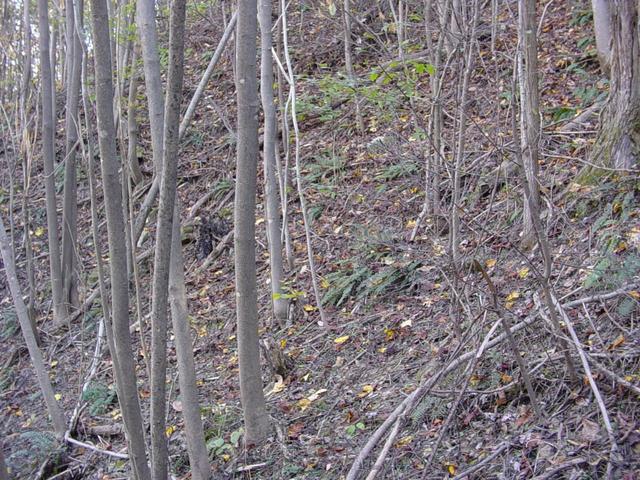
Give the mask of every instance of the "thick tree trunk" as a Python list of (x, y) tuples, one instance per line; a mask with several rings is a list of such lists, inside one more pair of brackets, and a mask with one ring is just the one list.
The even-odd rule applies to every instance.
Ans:
[(53, 301), (54, 323), (60, 326), (66, 317), (66, 311), (63, 299), (63, 286), (60, 259), (60, 248), (57, 227), (58, 227), (54, 171), (54, 115), (53, 111), (54, 99), (53, 80), (50, 53), (48, 7), (47, 0), (38, 0), (40, 64), (42, 96), (42, 154), (44, 161), (44, 169), (46, 196), (46, 203), (51, 283)]
[(166, 406), (166, 347), (168, 291), (173, 222), (177, 180), (177, 162), (179, 150), (179, 136), (180, 110), (182, 95), (184, 55), (185, 0), (173, 0), (171, 10), (169, 48), (169, 65), (166, 108), (164, 116), (164, 143), (159, 206), (156, 245), (154, 264), (152, 302), (151, 395), (152, 470), (154, 479), (167, 479), (168, 461), (165, 428)]
[[(607, 169), (627, 170), (638, 168), (640, 152), (640, 36), (638, 18), (640, 8), (637, 2), (632, 0), (617, 0), (610, 3), (612, 39), (610, 92), (608, 103), (601, 117), (600, 131), (591, 154), (591, 163)], [(582, 171), (579, 177), (579, 182), (592, 183), (606, 170), (600, 171), (596, 168), (590, 167)]]
[(150, 478), (150, 471), (147, 463), (143, 424), (138, 395), (135, 370), (129, 326), (128, 279), (126, 266), (125, 233), (119, 170), (120, 166), (116, 153), (116, 134), (113, 113), (113, 91), (109, 20), (107, 11), (106, 0), (92, 0), (91, 4), (93, 31), (97, 115), (98, 121), (98, 136), (102, 170), (109, 249), (112, 292), (112, 311), (115, 351), (111, 355), (117, 357), (120, 370), (118, 377), (122, 380), (118, 397), (120, 403), (128, 439), (130, 456), (135, 476), (139, 480), (146, 480)]
[(259, 444), (270, 432), (270, 423), (266, 408), (261, 375), (259, 345), (256, 281), (255, 235), (255, 208), (256, 204), (257, 160), (259, 154), (258, 131), (258, 101), (256, 55), (257, 15), (257, 0), (240, 0), (238, 4), (237, 46), (236, 55), (237, 74), (236, 80), (238, 118), (237, 126), (238, 130), (237, 165), (234, 214), (235, 234), (234, 233), (238, 350), (240, 373), (240, 386), (245, 428), (245, 445)]

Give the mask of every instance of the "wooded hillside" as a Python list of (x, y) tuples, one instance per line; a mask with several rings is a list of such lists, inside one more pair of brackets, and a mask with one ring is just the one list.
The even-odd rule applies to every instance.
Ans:
[(0, 340), (0, 479), (155, 479), (640, 479), (640, 6), (636, 0), (430, 0), (202, 0), (36, 0), (4, 0), (0, 38)]

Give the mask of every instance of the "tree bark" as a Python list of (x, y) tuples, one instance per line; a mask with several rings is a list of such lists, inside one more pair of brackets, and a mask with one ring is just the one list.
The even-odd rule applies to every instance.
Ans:
[(275, 147), (277, 139), (277, 121), (274, 100), (273, 85), (274, 81), (272, 51), (272, 0), (260, 0), (260, 8), (259, 15), (261, 38), (261, 64), (260, 87), (264, 117), (264, 132), (263, 153), (267, 234), (269, 254), (273, 312), (276, 320), (286, 320), (288, 312), (288, 301), (284, 298), (282, 289), (283, 271), (283, 265), (279, 202), (278, 193), (279, 189), (276, 178), (276, 164)]
[(164, 144), (157, 231), (153, 281), (152, 301), (151, 400), (152, 473), (154, 479), (167, 479), (168, 457), (165, 429), (166, 405), (166, 347), (168, 291), (173, 221), (177, 179), (177, 163), (179, 151), (179, 130), (183, 80), (185, 12), (186, 0), (173, 0), (171, 10), (169, 48), (169, 65), (166, 108), (164, 116)]
[[(640, 156), (640, 60), (640, 37), (638, 17), (640, 7), (635, 0), (617, 0), (610, 3), (612, 36), (610, 92), (608, 102), (602, 115), (600, 130), (591, 154), (591, 163), (609, 169), (627, 170), (637, 168)], [(579, 174), (579, 181), (583, 183), (594, 183), (603, 172), (593, 167), (588, 167)]]
[(139, 30), (143, 56), (144, 74), (146, 88), (145, 90), (148, 101), (149, 117), (151, 130), (154, 170), (156, 174), (160, 174), (162, 163), (164, 116), (164, 102), (158, 48), (155, 14), (155, 4), (153, 0), (137, 0), (137, 23)]
[(180, 204), (177, 199), (174, 211), (169, 283), (169, 289), (171, 308), (171, 314), (177, 357), (179, 382), (188, 452), (191, 470), (191, 479), (196, 480), (208, 480), (211, 476), (211, 468), (209, 464), (198, 396), (196, 382), (196, 375), (188, 312), (184, 275), (184, 266), (180, 228)]
[(612, 41), (610, 6), (611, 0), (592, 0), (592, 5), (594, 24), (594, 30), (599, 61), (603, 72), (609, 73), (610, 69), (611, 53), (611, 39)]
[(120, 164), (116, 154), (116, 134), (113, 113), (113, 92), (109, 21), (106, 0), (91, 0), (92, 21), (94, 34), (94, 59), (99, 147), (100, 151), (108, 235), (112, 292), (112, 310), (115, 351), (110, 353), (118, 358), (121, 383), (119, 399), (128, 438), (130, 457), (137, 480), (150, 480), (150, 472), (146, 458), (144, 430), (137, 389), (136, 378), (129, 327), (128, 296), (128, 282), (126, 265), (125, 234), (119, 171)]
[(37, 345), (35, 336), (30, 323), (26, 306), (22, 298), (22, 293), (18, 282), (13, 253), (2, 219), (0, 216), (0, 251), (4, 264), (7, 280), (9, 285), (19, 322), (25, 341), (48, 412), (53, 424), (56, 434), (62, 437), (66, 430), (65, 420), (62, 411), (57, 403), (55, 396), (41, 352)]
[(49, 257), (53, 305), (54, 323), (58, 325), (62, 324), (66, 317), (66, 313), (63, 300), (63, 286), (60, 259), (60, 247), (58, 237), (58, 229), (54, 169), (55, 152), (54, 147), (54, 116), (53, 109), (54, 101), (53, 80), (50, 53), (48, 7), (47, 0), (38, 0), (39, 35), (42, 111), (42, 154), (44, 162), (44, 167), (49, 253)]
[(245, 445), (258, 444), (265, 439), (271, 428), (264, 398), (260, 364), (256, 283), (255, 235), (255, 218), (258, 144), (258, 102), (256, 56), (257, 14), (257, 0), (239, 0), (236, 51), (236, 63), (237, 69), (236, 82), (238, 118), (237, 123), (238, 135), (236, 183), (234, 212), (235, 220), (234, 244), (235, 248), (235, 269), (238, 352), (240, 372), (240, 386), (245, 428)]
[(521, 143), (523, 166), (530, 193), (530, 202), (524, 194), (524, 202), (522, 244), (524, 248), (532, 248), (536, 241), (533, 217), (539, 210), (540, 198), (538, 182), (538, 146), (540, 138), (540, 121), (536, 27), (536, 0), (519, 0), (519, 21), (520, 51), (518, 59), (518, 75), (520, 88), (521, 110)]
[(79, 306), (78, 287), (77, 244), (77, 188), (76, 159), (78, 135), (78, 114), (80, 93), (81, 59), (82, 52), (76, 28), (81, 28), (81, 18), (75, 19), (74, 3), (83, 0), (67, 0), (65, 4), (66, 28), (66, 44), (67, 86), (65, 112), (65, 124), (66, 138), (64, 188), (63, 203), (62, 256), (63, 301), (67, 304), (67, 310)]

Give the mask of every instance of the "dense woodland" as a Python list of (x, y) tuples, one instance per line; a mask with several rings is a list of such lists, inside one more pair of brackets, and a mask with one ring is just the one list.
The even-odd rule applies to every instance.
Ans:
[(640, 2), (633, 0), (189, 0), (3, 0), (0, 36), (0, 339), (0, 478), (69, 479), (541, 479), (639, 479), (640, 475)]

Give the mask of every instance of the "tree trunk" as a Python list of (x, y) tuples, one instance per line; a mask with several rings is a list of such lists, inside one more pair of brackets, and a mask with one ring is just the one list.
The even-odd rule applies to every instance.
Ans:
[(9, 285), (19, 322), (25, 341), (48, 412), (57, 435), (62, 437), (66, 430), (65, 420), (62, 411), (58, 405), (41, 352), (37, 345), (35, 336), (30, 323), (27, 310), (23, 300), (17, 277), (13, 253), (1, 216), (0, 219), (0, 251), (4, 264), (7, 280)]
[(235, 277), (236, 290), (238, 354), (239, 358), (241, 399), (244, 417), (246, 445), (258, 444), (265, 439), (271, 428), (264, 398), (260, 364), (256, 283), (255, 235), (255, 220), (258, 144), (258, 101), (256, 60), (257, 10), (256, 0), (239, 0), (236, 51), (236, 63), (237, 69), (236, 82), (238, 115), (237, 126), (238, 131), (236, 184), (234, 212)]
[(81, 29), (82, 18), (75, 19), (74, 0), (68, 0), (65, 4), (66, 28), (66, 43), (67, 85), (65, 115), (66, 144), (63, 207), (62, 253), (63, 300), (67, 305), (67, 309), (79, 306), (78, 287), (77, 244), (77, 189), (76, 158), (78, 135), (78, 115), (82, 53), (76, 28)]
[[(591, 163), (609, 169), (627, 170), (638, 168), (640, 153), (640, 60), (640, 36), (638, 18), (640, 8), (637, 2), (632, 0), (618, 0), (609, 4), (611, 11), (612, 46), (611, 55), (611, 78), (609, 99), (601, 118), (600, 130), (591, 154)], [(578, 180), (583, 183), (594, 183), (605, 170), (589, 167), (581, 172)]]
[(140, 42), (142, 47), (145, 83), (146, 87), (145, 91), (148, 101), (149, 117), (151, 130), (154, 170), (157, 175), (161, 172), (162, 160), (164, 117), (164, 102), (159, 59), (155, 14), (155, 5), (153, 0), (137, 0), (137, 16), (136, 21), (140, 34)]
[(208, 480), (211, 476), (211, 468), (209, 464), (198, 396), (196, 382), (196, 376), (188, 312), (184, 275), (184, 266), (180, 228), (180, 204), (177, 200), (174, 211), (169, 284), (172, 323), (174, 333), (178, 367), (178, 374), (188, 452), (191, 470), (191, 479), (196, 480)]
[(612, 41), (610, 6), (611, 0), (592, 0), (592, 6), (594, 22), (594, 29), (598, 56), (602, 71), (608, 74), (610, 70), (611, 52), (611, 39)]
[(271, 280), (272, 300), (274, 316), (278, 320), (286, 320), (288, 312), (288, 302), (283, 296), (282, 286), (283, 270), (282, 249), (279, 202), (278, 194), (279, 190), (275, 174), (276, 167), (275, 146), (277, 139), (277, 123), (273, 89), (274, 77), (273, 73), (272, 44), (272, 0), (260, 0), (260, 9), (259, 16), (261, 36), (261, 67), (260, 86), (264, 116), (264, 134), (263, 151), (266, 213)]
[(104, 188), (104, 199), (107, 221), (112, 291), (112, 309), (114, 340), (116, 352), (110, 352), (117, 357), (120, 370), (121, 385), (119, 398), (127, 435), (130, 457), (137, 480), (146, 480), (150, 478), (150, 471), (147, 463), (143, 424), (138, 395), (131, 340), (129, 329), (128, 292), (128, 282), (126, 266), (125, 233), (119, 171), (120, 165), (116, 153), (116, 134), (113, 115), (113, 94), (109, 20), (107, 11), (106, 0), (92, 0), (91, 7), (94, 36), (93, 40), (94, 50), (97, 117), (98, 121), (98, 136)]
[(48, 6), (48, 0), (38, 0), (39, 34), (40, 64), (42, 96), (42, 154), (44, 162), (44, 170), (46, 193), (46, 203), (50, 267), (53, 304), (54, 323), (60, 326), (66, 317), (63, 299), (63, 286), (60, 259), (60, 247), (58, 237), (58, 229), (54, 169), (54, 115), (53, 110), (54, 100), (53, 79), (50, 56)]
[[(521, 110), (521, 143), (523, 166), (531, 197), (529, 202), (524, 195), (524, 202), (522, 242), (523, 247), (528, 249), (534, 246), (536, 239), (533, 223), (533, 215), (539, 212), (540, 197), (538, 182), (538, 146), (540, 138), (540, 121), (536, 30), (537, 26), (536, 17), (536, 0), (519, 0), (519, 33), (521, 50), (518, 57), (518, 75), (520, 88)], [(530, 209), (530, 203), (534, 207)]]
[(177, 160), (179, 152), (179, 130), (182, 95), (184, 55), (185, 0), (173, 0), (171, 10), (169, 48), (169, 64), (166, 109), (164, 116), (164, 144), (159, 206), (153, 280), (152, 303), (151, 400), (152, 473), (155, 479), (167, 479), (168, 457), (165, 429), (166, 405), (166, 347), (168, 291), (173, 221), (177, 179)]

